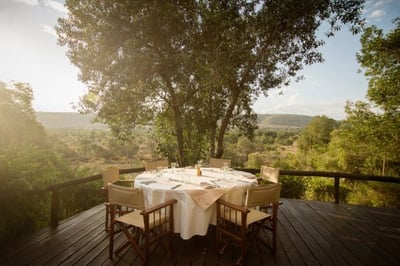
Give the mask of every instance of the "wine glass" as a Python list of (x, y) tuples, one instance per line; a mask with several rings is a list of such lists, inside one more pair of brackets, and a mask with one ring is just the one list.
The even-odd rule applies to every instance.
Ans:
[(223, 166), (222, 167), (224, 179), (226, 179), (226, 177), (227, 171), (229, 167), (229, 163), (227, 162), (223, 162)]

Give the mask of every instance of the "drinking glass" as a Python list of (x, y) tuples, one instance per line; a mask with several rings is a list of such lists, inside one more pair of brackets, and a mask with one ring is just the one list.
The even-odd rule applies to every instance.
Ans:
[[(172, 176), (174, 179), (175, 177), (175, 176), (177, 164), (176, 162), (171, 162)], [(168, 178), (171, 179), (171, 178), (172, 177)]]
[(227, 162), (223, 162), (223, 168), (222, 166), (223, 171), (224, 179), (226, 179), (227, 172), (229, 167), (229, 163)]

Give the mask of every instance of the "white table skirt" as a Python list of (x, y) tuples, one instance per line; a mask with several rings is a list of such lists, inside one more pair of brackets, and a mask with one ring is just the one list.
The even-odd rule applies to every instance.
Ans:
[[(208, 230), (208, 225), (216, 223), (216, 210), (215, 201), (221, 196), (230, 198), (230, 201), (234, 200), (238, 205), (242, 202), (247, 187), (257, 183), (254, 175), (245, 172), (237, 171), (225, 171), (215, 168), (202, 168), (202, 176), (196, 176), (196, 169), (180, 168), (175, 169), (164, 169), (159, 172), (145, 172), (137, 176), (135, 180), (135, 187), (141, 187), (144, 191), (146, 208), (156, 205), (171, 199), (177, 199), (177, 203), (174, 207), (174, 232), (179, 234), (184, 239), (188, 239), (195, 235), (206, 235)], [(215, 187), (212, 189), (204, 189), (208, 185)]]

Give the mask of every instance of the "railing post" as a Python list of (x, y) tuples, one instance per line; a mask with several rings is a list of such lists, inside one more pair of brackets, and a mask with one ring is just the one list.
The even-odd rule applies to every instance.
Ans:
[(57, 227), (59, 220), (59, 188), (52, 188), (51, 191), (51, 210), (50, 225), (52, 228)]
[(340, 178), (338, 177), (334, 177), (334, 189), (335, 203), (338, 204), (339, 202), (339, 194), (340, 182)]

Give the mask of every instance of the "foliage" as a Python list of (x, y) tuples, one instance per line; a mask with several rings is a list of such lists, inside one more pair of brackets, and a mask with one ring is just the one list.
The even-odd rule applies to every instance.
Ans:
[[(322, 56), (317, 50), (324, 42), (316, 38), (316, 31), (323, 21), (327, 21), (330, 27), (326, 34), (330, 36), (340, 28), (341, 23), (349, 24), (353, 33), (359, 30), (362, 1), (326, 0), (294, 2), (290, 0), (284, 1), (152, 1), (76, 1), (70, 0), (65, 2), (69, 10), (68, 17), (60, 19), (57, 30), (60, 45), (69, 46), (68, 55), (72, 63), (79, 67), (81, 80), (88, 85), (88, 94), (81, 100), (81, 111), (95, 113), (100, 120), (109, 124), (114, 133), (122, 138), (129, 138), (135, 125), (157, 120), (165, 120), (155, 125), (167, 126), (166, 134), (175, 137), (176, 152), (168, 158), (176, 157), (181, 165), (187, 164), (195, 156), (202, 156), (202, 151), (208, 151), (209, 156), (221, 157), (224, 152), (224, 139), (227, 132), (235, 127), (250, 138), (255, 129), (256, 117), (251, 108), (252, 101), (262, 93), (267, 94), (269, 89), (287, 85), (298, 78), (297, 73), (304, 65), (322, 61)], [(170, 148), (161, 143), (161, 149), (170, 153)], [(203, 150), (191, 155), (194, 147)]]
[[(137, 128), (135, 131), (135, 137), (127, 141), (122, 141), (116, 138), (107, 130), (64, 129), (54, 129), (48, 130), (49, 138), (54, 149), (66, 159), (72, 163), (77, 162), (81, 165), (108, 164), (123, 164), (127, 167), (143, 167), (143, 160), (149, 160), (157, 158), (160, 156), (156, 149), (156, 144), (152, 136), (152, 130)], [(100, 172), (105, 169), (100, 165), (97, 167), (89, 167), (96, 173)]]
[(49, 220), (49, 193), (44, 193), (40, 194), (28, 193), (34, 190), (39, 190), (47, 185), (57, 183), (70, 177), (71, 172), (67, 165), (50, 149), (39, 148), (36, 146), (18, 145), (14, 144), (0, 150), (0, 194), (2, 197), (2, 204), (0, 208), (0, 241), (7, 237), (22, 234), (47, 225)]
[(361, 38), (361, 43), (362, 47), (360, 53), (357, 54), (357, 60), (365, 70), (365, 74), (369, 79), (367, 97), (373, 102), (383, 109), (386, 113), (399, 112), (400, 100), (400, 86), (399, 82), (400, 76), (400, 17), (394, 20), (396, 28), (391, 31), (384, 36), (383, 31), (373, 26), (366, 28)]
[(49, 193), (38, 193), (33, 191), (39, 191), (48, 185), (62, 182), (70, 178), (76, 177), (76, 172), (52, 147), (43, 126), (36, 121), (32, 105), (33, 96), (31, 87), (25, 83), (14, 82), (10, 84), (0, 83), (0, 191), (0, 199), (2, 203), (0, 207), (0, 243), (8, 238), (23, 234), (47, 225), (49, 220)]
[[(104, 202), (104, 194), (101, 188), (103, 185), (101, 180), (95, 182), (82, 184), (69, 188), (61, 190), (60, 197), (60, 205), (59, 218), (60, 220), (65, 219), (82, 211), (90, 208)], [(80, 176), (87, 176), (87, 172), (80, 171)]]
[[(348, 116), (346, 120), (340, 123), (338, 127), (335, 122), (319, 118), (320, 123), (315, 123), (314, 119), (301, 133), (297, 142), (301, 153), (290, 157), (288, 163), (290, 169), (304, 169), (337, 171), (377, 175), (400, 176), (400, 159), (398, 151), (400, 147), (400, 86), (400, 64), (399, 60), (400, 42), (399, 33), (400, 19), (395, 20), (397, 28), (385, 35), (374, 26), (366, 28), (361, 38), (362, 49), (356, 58), (365, 70), (365, 74), (369, 79), (368, 98), (370, 102), (347, 103), (345, 110)], [(341, 183), (340, 192), (340, 201), (349, 203), (383, 207), (398, 207), (399, 193), (399, 185), (384, 184), (375, 182), (347, 181)], [(323, 178), (313, 178), (307, 183), (308, 187), (305, 194), (306, 199), (327, 200), (333, 200), (333, 182)]]
[[(335, 202), (334, 192), (335, 193), (334, 187), (334, 183), (332, 179), (314, 177), (309, 179), (307, 183), (308, 187), (305, 193), (305, 198), (309, 200), (328, 201)], [(341, 185), (339, 189), (339, 202), (344, 202), (344, 203), (348, 202), (348, 198), (352, 190), (345, 186)]]
[(49, 194), (41, 195), (33, 194), (29, 196), (29, 200), (21, 197), (14, 197), (13, 199), (1, 198), (2, 204), (0, 208), (0, 247), (8, 239), (14, 239), (18, 236), (28, 233), (48, 225), (49, 217)]
[(282, 185), (281, 190), (281, 197), (285, 198), (289, 198), (300, 199), (305, 198), (305, 194), (307, 189), (308, 183), (303, 177), (287, 176), (280, 176), (280, 181)]
[(2, 148), (13, 143), (18, 143), (22, 145), (26, 143), (42, 146), (46, 144), (43, 137), (45, 134), (44, 128), (35, 120), (35, 113), (31, 104), (33, 97), (32, 89), (28, 83), (15, 82), (7, 84), (0, 81), (0, 148)]
[(338, 127), (338, 122), (333, 119), (329, 118), (325, 116), (315, 116), (306, 127), (300, 134), (297, 140), (297, 144), (300, 149), (305, 152), (316, 150), (324, 151), (329, 143), (331, 138), (330, 135), (333, 130)]
[(336, 133), (336, 140), (330, 147), (336, 154), (340, 154), (340, 162), (342, 169), (352, 172), (370, 173), (396, 176), (400, 176), (400, 156), (399, 152), (400, 146), (400, 52), (400, 19), (396, 19), (396, 28), (384, 36), (382, 31), (373, 26), (366, 29), (361, 38), (362, 50), (357, 55), (357, 59), (365, 70), (365, 74), (369, 79), (368, 97), (371, 102), (364, 102), (348, 103), (346, 107), (347, 119)]
[(249, 154), (248, 159), (245, 165), (246, 168), (259, 169), (260, 169), (263, 164), (264, 166), (264, 164), (266, 160), (264, 154), (259, 152), (257, 152)]
[(400, 186), (397, 184), (386, 184), (378, 182), (369, 181), (365, 182), (358, 181), (351, 184), (352, 193), (348, 195), (347, 202), (351, 204), (363, 205), (368, 206), (386, 208), (400, 208)]
[(29, 191), (42, 188), (49, 184), (63, 181), (64, 175), (68, 175), (68, 169), (60, 159), (52, 150), (33, 146), (12, 144), (0, 150), (0, 192), (2, 204), (0, 208), (0, 241), (7, 237), (22, 234), (47, 225), (49, 216), (49, 205), (48, 198), (49, 194), (45, 193), (39, 194), (29, 194)]

